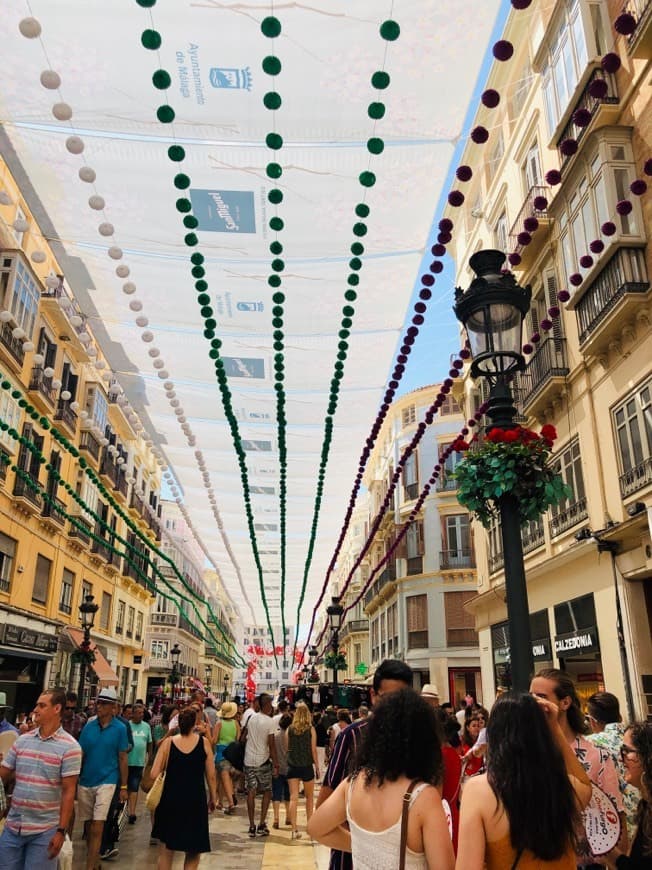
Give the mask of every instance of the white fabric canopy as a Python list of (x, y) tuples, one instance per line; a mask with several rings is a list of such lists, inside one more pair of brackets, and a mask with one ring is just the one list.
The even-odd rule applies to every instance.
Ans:
[[(371, 208), (353, 324), (338, 406), (304, 618), (322, 583), (343, 519), (359, 456), (382, 396), (442, 186), (498, 8), (498, 0), (317, 0), (281, 3), (160, 0), (149, 10), (130, 0), (90, 3), (85, 0), (4, 0), (2, 18), (3, 74), (0, 103), (5, 132), (42, 208), (44, 234), (61, 239), (69, 267), (68, 282), (99, 336), (117, 377), (172, 468), (195, 527), (218, 566), (226, 587), (248, 621), (251, 613), (211, 511), (194, 452), (202, 450), (228, 540), (257, 622), (263, 621), (263, 610), (245, 515), (238, 466), (190, 273), (190, 253), (204, 253), (206, 275), (241, 436), (247, 443), (247, 467), (251, 487), (274, 487), (275, 495), (253, 494), (254, 523), (277, 528), (257, 529), (259, 548), (279, 549), (278, 459), (273, 360), (269, 245), (276, 237), (282, 243), (288, 469), (286, 622), (293, 625), (307, 553), (326, 411), (346, 290), (356, 204), (365, 201)], [(200, 219), (198, 248), (186, 246), (174, 177), (179, 171), (189, 175), (194, 213)], [(156, 346), (197, 442), (189, 447), (147, 351)], [(278, 573), (265, 578), (273, 624), (280, 623)], [(283, 28), (279, 38), (265, 38), (259, 24), (273, 9)], [(41, 23), (41, 39), (25, 39), (18, 23), (31, 14)], [(125, 296), (114, 268), (127, 263), (136, 292)], [(379, 24), (391, 17), (402, 27), (398, 41), (384, 41)], [(283, 70), (274, 80), (260, 69), (263, 57), (277, 55)], [(141, 46), (141, 31), (150, 28), (161, 34), (160, 52)], [(388, 89), (377, 92), (369, 83), (373, 72), (384, 69), (392, 76)], [(44, 89), (38, 78), (48, 68), (62, 76), (59, 90)], [(275, 87), (284, 102), (274, 113), (263, 107), (263, 95)], [(177, 114), (173, 124), (158, 123), (156, 111), (167, 99)], [(155, 90), (151, 75), (161, 67), (173, 80), (168, 91)], [(74, 113), (70, 122), (55, 120), (52, 105), (67, 102)], [(385, 118), (373, 122), (366, 110), (372, 100), (386, 104)], [(272, 129), (283, 135), (284, 147), (273, 153), (264, 142)], [(145, 344), (135, 318), (146, 316), (155, 340)], [(166, 153), (172, 143), (184, 145), (186, 160), (172, 163)], [(283, 178), (271, 182), (264, 172), (270, 160), (282, 164)], [(365, 144), (372, 135), (384, 139), (383, 154), (370, 155)], [(70, 154), (65, 141), (73, 134), (83, 139), (83, 155)], [(81, 182), (77, 171), (86, 164), (97, 172), (95, 184)], [(370, 168), (378, 178), (374, 187), (362, 187), (357, 176)], [(89, 209), (88, 198), (97, 193), (107, 201), (104, 211)], [(285, 199), (277, 207), (266, 200), (271, 188), (281, 188)], [(278, 236), (267, 225), (276, 213), (286, 227)], [(102, 221), (114, 225), (112, 238), (97, 233)], [(119, 262), (106, 254), (111, 245), (123, 249)], [(277, 568), (278, 558), (265, 555), (264, 567)], [(134, 298), (143, 303), (139, 313), (128, 308)]]

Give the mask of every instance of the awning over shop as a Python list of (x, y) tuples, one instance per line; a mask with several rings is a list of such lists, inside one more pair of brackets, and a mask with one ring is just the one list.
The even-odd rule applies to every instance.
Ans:
[[(106, 685), (118, 685), (119, 681), (117, 676), (102, 653), (96, 645), (92, 645), (91, 648), (95, 656), (95, 661), (91, 666), (101, 684)], [(75, 647), (80, 648), (83, 642), (83, 631), (73, 628), (66, 628), (65, 632), (69, 637)]]

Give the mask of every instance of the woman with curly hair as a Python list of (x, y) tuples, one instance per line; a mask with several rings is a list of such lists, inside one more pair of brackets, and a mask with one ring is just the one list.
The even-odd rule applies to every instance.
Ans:
[(620, 752), (625, 768), (625, 779), (627, 783), (639, 789), (641, 796), (636, 815), (637, 829), (628, 855), (621, 852), (616, 848), (601, 860), (607, 867), (618, 870), (651, 870), (652, 866), (652, 723), (648, 722), (630, 724), (625, 732)]
[(590, 781), (563, 733), (558, 721), (558, 708), (554, 703), (525, 693), (510, 692), (500, 697), (492, 709), (487, 729), (487, 773), (468, 780), (462, 797), (457, 866), (461, 870), (515, 870), (576, 870), (577, 831), (582, 829), (580, 812), (589, 802), (591, 795)]
[[(434, 710), (414, 690), (406, 688), (383, 697), (370, 718), (354, 766), (355, 773), (343, 781), (328, 799), (318, 808), (308, 825), (308, 833), (320, 842), (335, 849), (352, 852), (353, 866), (358, 870), (395, 870), (399, 866), (402, 812), (405, 796), (409, 803), (405, 868), (409, 870), (453, 870), (455, 859), (450, 835), (440, 795), (436, 787), (442, 780), (442, 755)], [(349, 831), (343, 826), (348, 822)]]
[(298, 831), (297, 818), (297, 809), (299, 793), (299, 783), (303, 782), (306, 801), (306, 815), (309, 822), (313, 812), (314, 800), (314, 779), (320, 775), (319, 770), (315, 730), (309, 708), (304, 702), (298, 702), (292, 723), (285, 732), (285, 743), (287, 750), (287, 779), (290, 791), (289, 812), (289, 820), (292, 826), (292, 839), (299, 839), (302, 834)]

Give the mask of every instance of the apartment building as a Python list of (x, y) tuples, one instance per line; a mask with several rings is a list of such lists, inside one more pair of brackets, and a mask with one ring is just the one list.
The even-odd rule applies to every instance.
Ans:
[[(151, 601), (152, 571), (145, 558), (159, 536), (157, 505), (161, 470), (143, 439), (141, 428), (107, 362), (88, 321), (73, 296), (64, 273), (6, 164), (0, 159), (0, 405), (0, 685), (15, 713), (31, 709), (41, 689), (55, 684), (78, 688), (81, 668), (70, 658), (82, 641), (79, 606), (88, 594), (99, 607), (91, 637), (96, 646), (94, 664), (84, 680), (84, 700), (95, 692), (98, 684), (114, 684), (125, 697), (133, 698), (143, 690), (144, 621)], [(84, 469), (92, 469), (100, 483), (92, 482)], [(134, 546), (128, 552), (120, 537)], [(93, 512), (85, 511), (76, 496)], [(137, 531), (127, 528), (126, 517)]]
[[(436, 487), (427, 496), (414, 522), (409, 524), (406, 535), (366, 592), (363, 602), (369, 625), (369, 662), (371, 672), (386, 657), (403, 659), (413, 668), (416, 688), (426, 683), (436, 683), (442, 701), (449, 699), (455, 703), (471, 691), (480, 701), (483, 697), (478, 642), (473, 620), (464, 605), (477, 594), (474, 543), (468, 513), (455, 499), (455, 480), (452, 476), (457, 454), (450, 457)], [(391, 549), (439, 459), (442, 452), (457, 436), (464, 425), (462, 410), (450, 395), (405, 464), (389, 510), (384, 515), (369, 551), (368, 565), (372, 571)], [(431, 385), (408, 393), (394, 403), (384, 422), (369, 460), (363, 482), (369, 493), (369, 525), (370, 529), (385, 497), (399, 460), (440, 390), (440, 385)]]
[[(521, 419), (535, 426), (547, 422), (557, 427), (556, 464), (574, 495), (522, 531), (535, 666), (563, 666), (576, 680), (582, 697), (602, 688), (617, 694), (630, 715), (649, 716), (652, 712), (652, 556), (649, 515), (652, 504), (652, 353), (649, 231), (652, 217), (652, 197), (632, 195), (630, 184), (643, 175), (652, 139), (650, 72), (652, 21), (650, 2), (634, 0), (626, 5), (636, 24), (633, 33), (621, 35), (614, 26), (624, 4), (602, 0), (534, 1), (526, 13), (511, 11), (503, 37), (515, 46), (509, 63), (494, 62), (486, 87), (500, 93), (500, 104), (491, 109), (481, 105), (473, 124), (490, 130), (486, 145), (468, 144), (459, 163), (472, 167), (473, 179), (459, 186), (466, 196), (462, 207), (445, 209), (455, 225), (449, 251), (456, 261), (458, 285), (466, 289), (470, 281), (469, 258), (478, 249), (497, 248), (509, 254), (519, 283), (532, 285), (533, 297), (523, 340), (538, 332), (541, 337), (513, 385)], [(470, 604), (480, 641), (482, 680), (489, 703), (499, 688), (510, 685), (510, 658), (500, 528), (485, 531), (474, 523), (478, 565), (478, 594)], [(486, 395), (486, 387), (467, 378), (457, 396), (471, 412)], [(547, 332), (542, 323), (557, 306), (561, 313)], [(570, 292), (568, 305), (557, 305), (561, 290)]]
[(284, 635), (281, 625), (272, 625), (274, 644), (269, 629), (266, 625), (243, 624), (240, 629), (242, 633), (240, 640), (239, 649), (248, 666), (233, 669), (233, 694), (241, 699), (263, 692), (275, 695), (281, 686), (291, 684), (295, 667), (292, 657), (295, 630), (293, 626), (286, 626)]

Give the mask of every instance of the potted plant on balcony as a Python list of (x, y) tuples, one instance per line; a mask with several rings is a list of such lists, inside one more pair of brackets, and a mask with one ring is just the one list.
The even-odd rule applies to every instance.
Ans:
[(492, 427), (481, 442), (476, 435), (469, 443), (460, 438), (454, 444), (455, 451), (465, 454), (453, 473), (458, 483), (457, 498), (487, 529), (499, 515), (498, 499), (505, 494), (512, 494), (518, 500), (520, 524), (535, 520), (550, 507), (558, 504), (572, 495), (572, 491), (551, 465), (553, 445), (558, 435), (553, 425), (545, 424), (539, 434), (530, 429), (519, 426), (507, 429)]

